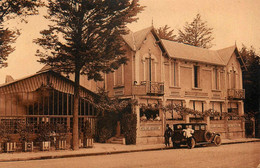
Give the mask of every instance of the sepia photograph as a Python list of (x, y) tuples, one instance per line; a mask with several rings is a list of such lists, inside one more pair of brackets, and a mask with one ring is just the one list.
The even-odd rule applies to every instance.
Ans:
[(260, 168), (260, 9), (260, 1), (255, 0), (107, 0), (0, 0), (0, 168), (7, 168), (169, 168)]

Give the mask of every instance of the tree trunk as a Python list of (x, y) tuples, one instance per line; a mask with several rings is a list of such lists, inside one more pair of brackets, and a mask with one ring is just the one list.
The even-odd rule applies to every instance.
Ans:
[(78, 109), (79, 105), (79, 87), (80, 75), (80, 71), (76, 69), (75, 71), (75, 75), (74, 92), (74, 103), (73, 120), (73, 124), (72, 141), (72, 149), (74, 150), (78, 150), (79, 148), (79, 144), (78, 144), (79, 142), (78, 137), (79, 133), (78, 126), (78, 117), (79, 107)]

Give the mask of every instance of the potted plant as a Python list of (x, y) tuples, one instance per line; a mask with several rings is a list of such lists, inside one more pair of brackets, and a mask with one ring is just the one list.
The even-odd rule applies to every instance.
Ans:
[(82, 132), (83, 140), (83, 147), (85, 148), (89, 148), (93, 147), (93, 135), (91, 130), (91, 126), (89, 121), (85, 121)]
[(20, 136), (19, 140), (22, 144), (22, 151), (27, 152), (32, 152), (33, 150), (33, 144), (34, 146), (32, 139), (30, 138), (30, 134), (34, 133), (33, 132), (33, 125), (24, 123), (20, 123), (18, 126), (18, 132)]
[(79, 147), (82, 148), (84, 147), (83, 142), (83, 134), (82, 130), (79, 130)]
[(39, 125), (38, 134), (38, 139), (40, 143), (40, 150), (45, 151), (46, 151), (50, 150), (51, 142), (51, 135), (50, 137), (51, 131), (51, 127), (49, 123), (43, 123)]
[(4, 123), (0, 123), (0, 137), (1, 141), (0, 146), (1, 152), (4, 149), (5, 152), (14, 152), (16, 149), (16, 142), (14, 142), (11, 136), (11, 131)]
[(57, 124), (56, 127), (56, 149), (60, 150), (65, 149), (66, 149), (66, 142), (68, 134), (68, 129), (67, 131), (66, 125), (62, 124)]
[(4, 130), (5, 132), (4, 127), (4, 126), (0, 121), (0, 154), (3, 150), (3, 146), (4, 136)]
[(16, 150), (16, 142), (14, 142), (10, 134), (7, 134), (5, 138), (5, 141), (4, 146), (5, 152), (15, 152)]

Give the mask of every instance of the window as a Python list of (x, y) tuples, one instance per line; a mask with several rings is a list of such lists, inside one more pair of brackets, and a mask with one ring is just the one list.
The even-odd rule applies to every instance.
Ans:
[(175, 62), (171, 62), (171, 64), (170, 69), (171, 67), (170, 74), (170, 81), (171, 79), (170, 84), (172, 86), (178, 86), (178, 66), (176, 65), (179, 65)]
[(213, 73), (213, 89), (218, 90), (219, 88), (219, 84), (218, 83), (219, 81), (218, 72), (217, 68), (214, 68)]
[(145, 61), (145, 70), (144, 74), (145, 72), (145, 78), (144, 76), (145, 81), (155, 81), (155, 72), (156, 74), (155, 69), (155, 63), (154, 59), (150, 58), (146, 58)]
[(194, 66), (194, 87), (197, 88), (199, 87), (199, 66)]
[(199, 125), (195, 125), (194, 129), (196, 130), (200, 130), (200, 129)]
[(123, 75), (124, 71), (123, 72), (124, 68), (124, 65), (122, 65), (115, 71), (114, 76), (114, 85), (116, 86), (120, 86), (124, 84), (123, 82), (124, 80), (123, 76), (124, 74)]

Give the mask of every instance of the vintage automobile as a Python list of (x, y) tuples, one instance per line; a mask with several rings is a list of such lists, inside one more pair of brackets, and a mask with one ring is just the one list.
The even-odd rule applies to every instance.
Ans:
[[(207, 124), (205, 123), (182, 123), (178, 124), (174, 124), (173, 127), (173, 133), (171, 139), (172, 137), (173, 147), (176, 148), (181, 146), (179, 145), (187, 145), (190, 149), (195, 147), (195, 145), (201, 145), (210, 144), (212, 143), (216, 145), (217, 146), (221, 145), (221, 138), (219, 133), (211, 132), (207, 130)], [(189, 139), (187, 136), (187, 130), (190, 130)]]

